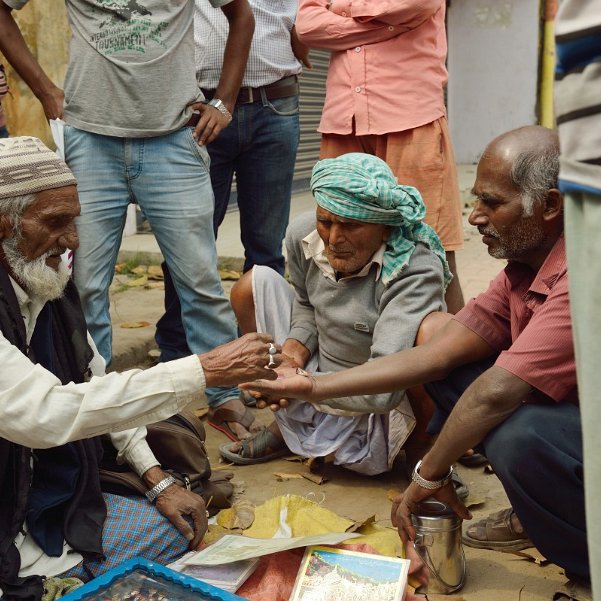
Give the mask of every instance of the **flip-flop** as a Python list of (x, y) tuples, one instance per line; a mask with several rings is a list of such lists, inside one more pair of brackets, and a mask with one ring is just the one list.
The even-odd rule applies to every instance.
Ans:
[[(519, 551), (533, 546), (533, 544), (525, 533), (519, 533), (515, 530), (511, 521), (511, 516), (513, 512), (513, 508), (508, 508), (491, 514), (487, 517), (474, 523), (469, 525), (465, 530), (462, 537), (463, 543), (470, 547), (484, 549), (507, 551)], [(474, 535), (478, 530), (480, 535), (477, 539)]]
[(460, 500), (465, 501), (469, 495), (469, 491), (468, 487), (463, 480), (459, 474), (456, 470), (454, 470), (451, 477), (454, 488), (456, 493)]
[[(248, 407), (244, 406), (244, 411), (242, 414), (233, 410), (220, 407), (217, 407), (213, 413), (213, 415), (209, 414), (207, 421), (209, 425), (223, 433), (231, 440), (238, 443), (240, 440), (233, 431), (228, 424), (228, 422), (236, 422), (240, 424), (250, 432), (249, 428), (253, 424), (256, 419)], [(216, 412), (220, 412), (219, 416), (214, 415)]]
[[(222, 457), (228, 461), (237, 465), (249, 465), (263, 463), (290, 453), (284, 442), (269, 430), (265, 429), (239, 442), (242, 446), (242, 453), (240, 454), (230, 451), (234, 445), (230, 443), (219, 446), (219, 452)], [(271, 453), (260, 456), (267, 448), (278, 449)], [(259, 456), (253, 456), (256, 452)]]
[(551, 601), (593, 601), (592, 592), (590, 583), (574, 580), (569, 580), (560, 590), (556, 591)]
[(484, 465), (488, 463), (488, 459), (484, 455), (480, 453), (475, 452), (470, 455), (465, 455), (459, 458), (458, 462), (467, 467), (476, 467)]

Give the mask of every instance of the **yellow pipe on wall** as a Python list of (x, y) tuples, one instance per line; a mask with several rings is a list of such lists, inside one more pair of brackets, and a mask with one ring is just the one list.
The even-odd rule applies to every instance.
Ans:
[(540, 125), (550, 128), (555, 128), (555, 123), (553, 93), (555, 62), (554, 20), (557, 9), (557, 0), (542, 0), (544, 20), (543, 30), (541, 75), (540, 82), (539, 96), (540, 118)]

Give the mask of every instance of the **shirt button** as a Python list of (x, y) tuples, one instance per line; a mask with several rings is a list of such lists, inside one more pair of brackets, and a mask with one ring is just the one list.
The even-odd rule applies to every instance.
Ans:
[(361, 88), (362, 87), (358, 86), (356, 87), (355, 88), (355, 92), (359, 93), (361, 92)]
[(361, 53), (361, 47), (356, 47), (355, 50), (355, 52), (359, 53), (360, 51)]
[(393, 26), (389, 26), (388, 29), (389, 31), (393, 31), (394, 29), (394, 27)]

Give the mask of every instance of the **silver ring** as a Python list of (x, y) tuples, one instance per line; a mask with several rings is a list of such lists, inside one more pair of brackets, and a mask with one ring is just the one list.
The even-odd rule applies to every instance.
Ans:
[(276, 366), (276, 363), (273, 357), (273, 355), (269, 355), (269, 361), (267, 366), (268, 368), (272, 368)]
[(270, 342), (269, 345), (269, 349), (268, 351), (269, 355), (274, 355), (277, 353), (277, 349), (275, 345), (274, 344)]

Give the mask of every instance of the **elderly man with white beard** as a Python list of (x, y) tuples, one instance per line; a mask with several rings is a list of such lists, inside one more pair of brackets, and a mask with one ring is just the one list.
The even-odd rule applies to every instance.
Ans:
[[(276, 378), (275, 372), (265, 367), (280, 364), (280, 356), (268, 335), (249, 335), (203, 354), (160, 365), (145, 371), (104, 374), (104, 363), (87, 331), (77, 292), (60, 255), (79, 246), (74, 221), (79, 212), (75, 178), (64, 162), (35, 138), (25, 137), (0, 140), (0, 361), (2, 368), (0, 399), (0, 597), (40, 599), (43, 591), (43, 576), (76, 576), (85, 580), (137, 554), (166, 564), (200, 542), (207, 527), (203, 498), (180, 487), (161, 468), (147, 444), (143, 425), (167, 418), (193, 402), (207, 401), (203, 391), (210, 386), (230, 386), (257, 377)], [(99, 481), (100, 435), (108, 432), (121, 460), (127, 461), (148, 487), (151, 500), (102, 494)]]

